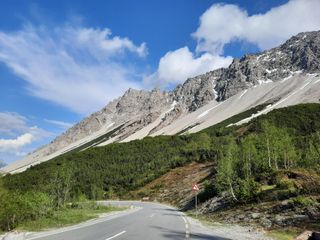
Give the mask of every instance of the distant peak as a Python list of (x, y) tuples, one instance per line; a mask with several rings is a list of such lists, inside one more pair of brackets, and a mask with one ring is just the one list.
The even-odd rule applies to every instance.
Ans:
[(161, 89), (158, 87), (156, 87), (152, 89), (152, 92), (161, 92)]
[(124, 94), (124, 95), (128, 95), (135, 94), (141, 92), (141, 90), (139, 90), (132, 88), (130, 88), (127, 90), (126, 91)]

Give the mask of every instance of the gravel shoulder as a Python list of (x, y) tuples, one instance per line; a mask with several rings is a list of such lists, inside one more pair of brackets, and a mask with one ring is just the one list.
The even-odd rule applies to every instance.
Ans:
[(205, 233), (205, 234), (214, 236), (218, 239), (221, 238), (221, 240), (225, 239), (236, 240), (272, 240), (273, 238), (266, 236), (266, 234), (253, 228), (247, 227), (231, 224), (224, 224), (216, 223), (210, 224), (191, 217), (187, 217), (191, 229), (191, 236), (197, 237), (201, 237), (201, 234)]

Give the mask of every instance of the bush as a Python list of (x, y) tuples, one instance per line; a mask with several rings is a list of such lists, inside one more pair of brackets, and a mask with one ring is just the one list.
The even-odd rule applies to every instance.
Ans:
[(294, 182), (288, 179), (280, 179), (277, 183), (276, 185), (278, 189), (287, 190), (291, 190), (295, 189), (295, 186)]
[(50, 198), (46, 194), (38, 192), (29, 192), (22, 194), (15, 192), (6, 192), (1, 194), (0, 203), (1, 206), (0, 211), (0, 229), (5, 231), (9, 231), (16, 227), (21, 223), (28, 220), (34, 220), (41, 217), (45, 216), (51, 213), (52, 209), (52, 202)]
[(314, 199), (307, 197), (299, 196), (295, 198), (289, 200), (289, 204), (293, 204), (291, 205), (295, 206), (305, 207), (317, 205), (317, 201), (313, 200)]
[(250, 178), (245, 180), (239, 179), (238, 182), (238, 188), (236, 189), (236, 193), (237, 199), (241, 202), (248, 202), (254, 200), (258, 195), (260, 187), (260, 184), (253, 179), (254, 178)]
[(214, 183), (207, 180), (204, 183), (204, 190), (198, 194), (199, 201), (204, 202), (209, 199), (213, 197), (218, 195), (218, 192)]

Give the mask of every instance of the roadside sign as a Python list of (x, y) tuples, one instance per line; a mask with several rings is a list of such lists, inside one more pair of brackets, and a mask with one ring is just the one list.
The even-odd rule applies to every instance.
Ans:
[(196, 184), (195, 183), (192, 187), (192, 190), (195, 191), (199, 191), (199, 186)]
[(197, 192), (200, 190), (198, 185), (197, 184), (193, 184), (192, 188), (192, 192), (193, 190), (195, 194), (195, 204), (196, 216), (197, 214), (197, 207), (198, 203), (197, 196)]

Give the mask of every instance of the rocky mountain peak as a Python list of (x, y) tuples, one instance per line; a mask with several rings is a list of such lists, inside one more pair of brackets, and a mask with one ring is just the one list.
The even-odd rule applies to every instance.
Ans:
[(286, 78), (288, 79), (299, 73), (320, 73), (320, 31), (301, 33), (294, 36), (280, 46), (257, 54), (248, 54), (239, 59), (234, 59), (229, 67), (219, 69), (188, 79), (171, 91), (167, 92), (156, 88), (150, 91), (133, 89), (129, 89), (120, 97), (108, 103), (106, 107), (84, 119), (58, 137), (51, 143), (36, 151), (28, 156), (26, 162), (32, 162), (37, 161), (45, 156), (53, 156), (63, 149), (77, 147), (100, 136), (108, 135), (104, 141), (111, 142), (136, 139), (155, 133), (159, 134), (167, 126), (205, 105), (210, 104), (216, 105), (213, 101), (221, 102), (242, 91), (256, 85), (262, 85), (269, 82), (276, 82)]
[(320, 44), (319, 40), (320, 36), (320, 31), (315, 32), (308, 32), (299, 34), (293, 37), (280, 46), (263, 52), (258, 54), (247, 54), (239, 59), (234, 59), (229, 67), (219, 69), (188, 79), (182, 84), (179, 85), (169, 94), (173, 94), (174, 99), (177, 103), (172, 111), (168, 113), (157, 129), (158, 130), (167, 125), (175, 119), (183, 115), (196, 110), (212, 101), (216, 101), (221, 102), (242, 91), (257, 85), (262, 85), (266, 83), (279, 81), (286, 78), (288, 79), (301, 72), (308, 73), (320, 72), (319, 68), (320, 66), (319, 60), (320, 58), (319, 50)]
[[(230, 66), (227, 68), (215, 70), (188, 80), (181, 86), (177, 86), (177, 92), (185, 92), (184, 97), (191, 93), (196, 99), (189, 98), (186, 102), (191, 101), (190, 110), (195, 110), (193, 109), (200, 105), (197, 96), (197, 92), (200, 88), (202, 92), (206, 92), (205, 102), (212, 100), (223, 101), (237, 93), (255, 85), (259, 85), (273, 81), (278, 81), (281, 79), (292, 76), (295, 72), (302, 71), (308, 73), (320, 72), (320, 31), (304, 32), (292, 37), (280, 46), (263, 52), (258, 54), (246, 54), (240, 59), (234, 59)], [(212, 85), (215, 88), (212, 90)]]
[(263, 52), (258, 54), (246, 54), (240, 59), (234, 59), (228, 68), (219, 69), (188, 79), (182, 84), (178, 85), (175, 89), (169, 92), (163, 91), (158, 88), (153, 89), (152, 91), (140, 90), (130, 88), (120, 97), (110, 102), (106, 107), (90, 116), (74, 126), (61, 136), (55, 140), (59, 142), (61, 138), (66, 139), (71, 142), (84, 136), (89, 132), (96, 131), (103, 126), (115, 123), (119, 124), (138, 119), (143, 123), (143, 125), (147, 124), (169, 108), (170, 110), (166, 115), (161, 126), (165, 126), (182, 114), (194, 111), (211, 101), (222, 101), (247, 88), (273, 81), (278, 81), (284, 78), (292, 76), (296, 72), (303, 71), (309, 73), (320, 72), (320, 31), (304, 32), (292, 37), (280, 46)]

